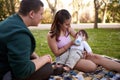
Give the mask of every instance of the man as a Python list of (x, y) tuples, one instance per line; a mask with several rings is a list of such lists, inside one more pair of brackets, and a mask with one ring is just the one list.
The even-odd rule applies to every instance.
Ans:
[[(20, 7), (18, 13), (12, 15), (6, 19), (4, 21), (0, 22), (0, 80), (3, 80), (3, 78), (9, 77), (13, 80), (47, 80), (51, 74), (52, 74), (53, 70), (51, 65), (52, 59), (50, 55), (45, 55), (41, 57), (40, 57), (34, 52), (35, 48), (35, 40), (32, 34), (28, 28), (30, 26), (37, 26), (42, 18), (43, 18), (44, 5), (43, 4), (40, 0), (22, 0), (20, 4)], [(6, 76), (7, 73), (9, 73), (10, 74)]]

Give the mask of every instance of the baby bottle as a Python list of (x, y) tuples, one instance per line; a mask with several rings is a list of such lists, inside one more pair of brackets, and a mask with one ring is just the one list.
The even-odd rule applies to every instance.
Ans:
[(82, 36), (78, 36), (78, 37), (75, 41), (75, 43), (74, 41), (75, 45), (79, 46), (80, 45), (82, 40)]

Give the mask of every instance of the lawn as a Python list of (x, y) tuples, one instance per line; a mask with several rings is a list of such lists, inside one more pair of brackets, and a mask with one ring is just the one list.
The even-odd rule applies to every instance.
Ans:
[[(85, 29), (88, 33), (89, 37), (88, 42), (92, 49), (94, 53), (98, 54), (105, 55), (116, 58), (120, 59), (120, 29)], [(36, 53), (39, 55), (43, 55), (48, 53), (49, 54), (53, 57), (53, 59), (55, 58), (48, 46), (46, 36), (48, 32), (48, 30), (43, 30), (31, 29), (32, 32), (35, 37), (36, 41)]]

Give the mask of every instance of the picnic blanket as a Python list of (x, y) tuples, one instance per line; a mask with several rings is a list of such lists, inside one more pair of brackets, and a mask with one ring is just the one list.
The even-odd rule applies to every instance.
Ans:
[[(64, 73), (60, 75), (55, 76), (51, 75), (52, 76), (48, 79), (51, 80), (120, 80), (120, 73), (114, 72), (115, 71), (110, 71), (106, 69), (101, 66), (98, 66), (96, 70), (96, 71), (89, 73), (80, 72), (76, 70), (72, 70), (68, 73)], [(108, 57), (104, 56), (109, 59), (114, 60), (120, 63), (120, 60), (111, 58), (112, 57)]]

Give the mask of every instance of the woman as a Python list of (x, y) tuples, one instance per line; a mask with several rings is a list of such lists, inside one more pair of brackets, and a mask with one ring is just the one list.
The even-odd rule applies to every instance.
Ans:
[[(48, 44), (51, 50), (56, 57), (56, 60), (61, 57), (58, 57), (65, 54), (63, 53), (67, 53), (66, 52), (71, 46), (72, 45), (74, 44), (74, 40), (71, 40), (70, 36), (72, 36), (74, 39), (76, 35), (76, 31), (73, 30), (75, 29), (72, 29), (70, 25), (71, 23), (71, 16), (69, 12), (67, 10), (63, 9), (61, 10), (59, 10), (56, 14), (54, 19), (50, 30), (47, 36), (47, 38)], [(99, 55), (95, 54), (91, 55), (86, 55), (86, 59), (80, 59), (75, 66), (74, 69), (85, 72), (91, 72), (96, 70), (98, 64), (99, 65), (100, 65), (107, 69), (116, 71), (120, 72), (120, 63), (107, 59)]]

